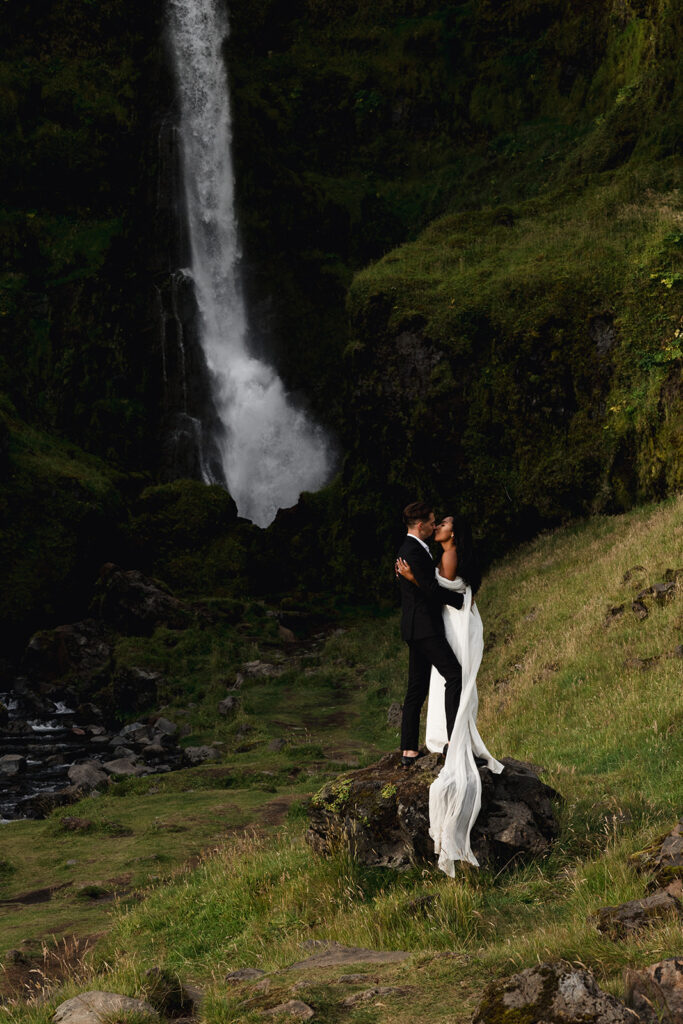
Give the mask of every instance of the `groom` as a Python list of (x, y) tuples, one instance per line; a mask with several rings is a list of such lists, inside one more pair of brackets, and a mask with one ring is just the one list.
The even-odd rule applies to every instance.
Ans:
[(420, 756), (418, 749), (420, 713), (429, 688), (432, 665), (444, 677), (447, 733), (451, 734), (458, 708), (462, 684), (461, 666), (446, 639), (442, 611), (443, 603), (461, 609), (464, 600), (462, 594), (439, 586), (435, 577), (435, 566), (426, 542), (432, 537), (436, 525), (434, 512), (429, 504), (424, 502), (413, 502), (404, 509), (403, 516), (408, 533), (396, 556), (408, 562), (418, 585), (399, 576), (401, 595), (401, 637), (409, 646), (409, 667), (408, 686), (403, 708), (401, 739), (403, 765), (408, 766)]

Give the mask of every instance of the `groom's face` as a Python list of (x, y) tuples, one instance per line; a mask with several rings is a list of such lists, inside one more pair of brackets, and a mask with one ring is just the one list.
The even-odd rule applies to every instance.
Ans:
[(434, 532), (436, 524), (434, 512), (430, 514), (430, 519), (421, 521), (419, 525), (419, 530), (421, 539), (426, 540), (430, 539)]

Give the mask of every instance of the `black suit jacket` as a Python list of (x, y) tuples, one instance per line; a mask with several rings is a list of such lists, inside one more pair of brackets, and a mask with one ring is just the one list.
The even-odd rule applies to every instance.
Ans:
[(435, 577), (435, 565), (431, 557), (414, 537), (407, 535), (397, 555), (407, 561), (418, 583), (418, 586), (400, 576), (400, 585), (402, 609), (401, 620), (401, 636), (406, 642), (436, 635), (444, 635), (444, 625), (442, 611), (444, 603), (460, 609), (464, 600), (463, 594), (440, 587)]

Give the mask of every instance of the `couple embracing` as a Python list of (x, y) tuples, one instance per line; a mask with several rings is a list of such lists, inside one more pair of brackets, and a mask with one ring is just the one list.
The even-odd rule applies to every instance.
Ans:
[[(468, 528), (449, 515), (437, 522), (431, 505), (416, 501), (405, 508), (403, 515), (407, 533), (395, 563), (401, 590), (401, 634), (409, 648), (409, 675), (401, 729), (402, 764), (408, 768), (418, 759), (420, 713), (425, 699), (429, 694), (426, 731), (426, 748), (445, 755), (444, 767), (430, 788), (430, 830), (441, 869), (453, 877), (456, 859), (478, 865), (470, 846), (470, 833), (481, 805), (481, 783), (479, 765), (499, 774), (504, 766), (490, 755), (476, 728), (478, 702), (476, 679), (483, 653), (483, 625), (473, 599), (481, 580)], [(442, 546), (441, 559), (435, 565), (426, 541), (433, 539)]]

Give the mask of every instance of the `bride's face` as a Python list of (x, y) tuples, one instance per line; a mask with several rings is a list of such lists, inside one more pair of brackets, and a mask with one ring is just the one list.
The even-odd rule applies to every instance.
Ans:
[(451, 538), (453, 531), (453, 516), (445, 516), (440, 520), (435, 529), (433, 540), (437, 542), (442, 543)]

